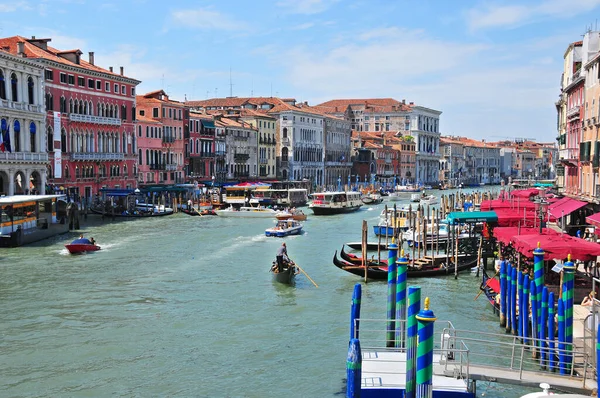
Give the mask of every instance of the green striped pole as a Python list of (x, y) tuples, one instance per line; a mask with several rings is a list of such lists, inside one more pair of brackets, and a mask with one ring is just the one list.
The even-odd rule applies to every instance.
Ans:
[(433, 356), (433, 341), (434, 323), (436, 319), (433, 311), (429, 310), (429, 298), (425, 298), (424, 309), (420, 311), (416, 318), (418, 322), (418, 338), (417, 347), (416, 370), (416, 398), (432, 398)]
[(389, 246), (388, 255), (388, 284), (387, 307), (387, 317), (386, 347), (394, 347), (395, 341), (395, 326), (396, 304), (396, 278), (397, 272), (396, 259), (398, 247), (395, 243), (394, 237), (392, 238), (392, 242)]
[(362, 297), (361, 288), (361, 283), (356, 283), (354, 289), (352, 299), (351, 309), (350, 328), (350, 339), (359, 338), (359, 323), (361, 303), (361, 295)]
[(403, 250), (400, 257), (397, 262), (397, 273), (396, 296), (396, 336), (395, 347), (404, 347), (406, 344), (405, 340), (406, 336), (406, 299), (407, 277), (407, 271), (408, 261), (405, 256)]
[(406, 336), (407, 336), (406, 346), (407, 348), (406, 377), (405, 398), (415, 398), (416, 390), (416, 367), (417, 343), (418, 323), (416, 317), (420, 311), (421, 293), (421, 288), (410, 286), (408, 289), (408, 299)]
[(566, 352), (565, 359), (565, 364), (567, 367), (567, 372), (571, 371), (570, 370), (572, 345), (573, 341), (573, 317), (574, 295), (574, 278), (575, 266), (571, 259), (570, 253), (568, 256), (568, 260), (563, 267), (563, 291), (565, 292), (563, 296), (565, 325), (565, 348)]
[[(539, 323), (542, 322), (541, 315), (542, 306), (541, 305), (541, 298), (544, 285), (544, 256), (545, 252), (540, 248), (540, 244), (538, 241), (538, 247), (533, 251), (534, 259), (534, 279), (536, 287), (536, 294), (535, 298), (536, 302), (537, 313), (536, 315), (538, 323), (538, 330), (540, 330), (540, 326)], [(537, 338), (539, 336), (532, 336)], [(533, 301), (533, 296), (531, 298)]]

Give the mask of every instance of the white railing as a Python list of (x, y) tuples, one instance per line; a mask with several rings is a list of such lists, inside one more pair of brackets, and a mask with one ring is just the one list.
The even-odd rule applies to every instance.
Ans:
[(569, 117), (577, 115), (580, 113), (580, 107), (578, 106), (574, 106), (567, 110), (567, 117)]
[(0, 107), (9, 109), (20, 110), (31, 112), (43, 113), (44, 111), (42, 105), (29, 104), (24, 102), (15, 102), (8, 100), (0, 100)]
[(175, 164), (166, 164), (166, 170), (169, 171), (176, 171), (177, 169), (177, 165)]
[(578, 159), (579, 157), (579, 149), (577, 148), (569, 148), (567, 149), (563, 149), (559, 150), (559, 159), (570, 160)]
[(16, 161), (39, 162), (44, 163), (48, 162), (48, 153), (28, 152), (16, 152), (12, 153), (6, 152), (0, 152), (0, 161)]
[(100, 160), (124, 160), (124, 153), (71, 153), (71, 160), (89, 160), (93, 161)]
[(83, 122), (99, 124), (105, 124), (119, 126), (121, 125), (121, 119), (115, 118), (104, 117), (88, 115), (84, 115), (80, 114), (70, 113), (69, 118), (70, 121)]

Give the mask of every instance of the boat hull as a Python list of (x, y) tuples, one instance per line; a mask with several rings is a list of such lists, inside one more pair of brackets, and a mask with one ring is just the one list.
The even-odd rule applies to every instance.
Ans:
[(302, 232), (302, 227), (293, 227), (295, 228), (291, 228), (283, 230), (276, 230), (272, 228), (268, 229), (264, 232), (267, 237), (283, 237), (293, 235), (298, 235)]
[(101, 249), (101, 247), (97, 245), (91, 244), (68, 244), (70, 245), (65, 245), (70, 254), (79, 254), (89, 252), (97, 251)]
[(311, 207), (311, 209), (315, 215), (331, 215), (348, 213), (356, 211), (360, 209), (361, 205), (357, 206), (337, 207), (325, 207), (315, 206)]
[(284, 284), (288, 284), (291, 285), (295, 283), (295, 278), (296, 274), (294, 266), (290, 266), (282, 270), (282, 272), (277, 272), (277, 263), (274, 261), (272, 266), (271, 271), (273, 275), (273, 281)]
[(174, 214), (173, 209), (168, 208), (161, 212), (145, 213), (132, 214), (126, 213), (116, 213), (112, 214), (111, 212), (106, 212), (92, 207), (90, 210), (93, 213), (107, 217), (133, 218), (137, 218), (154, 217), (166, 216)]

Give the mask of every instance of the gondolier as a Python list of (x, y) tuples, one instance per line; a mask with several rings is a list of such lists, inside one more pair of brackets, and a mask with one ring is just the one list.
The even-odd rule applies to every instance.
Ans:
[(289, 261), (289, 259), (287, 255), (287, 251), (286, 244), (284, 241), (280, 247), (277, 252), (276, 258), (277, 262), (278, 272), (282, 272), (282, 271), (284, 267), (284, 260)]

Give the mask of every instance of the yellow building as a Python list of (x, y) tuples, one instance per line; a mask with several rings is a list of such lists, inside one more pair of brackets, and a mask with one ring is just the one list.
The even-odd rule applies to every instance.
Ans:
[(582, 139), (580, 147), (580, 155), (581, 167), (580, 174), (581, 198), (587, 201), (598, 203), (598, 196), (600, 193), (598, 189), (600, 182), (598, 171), (600, 156), (599, 129), (600, 127), (600, 81), (599, 77), (600, 69), (600, 52), (588, 61), (583, 67), (585, 75), (585, 103), (583, 120)]

